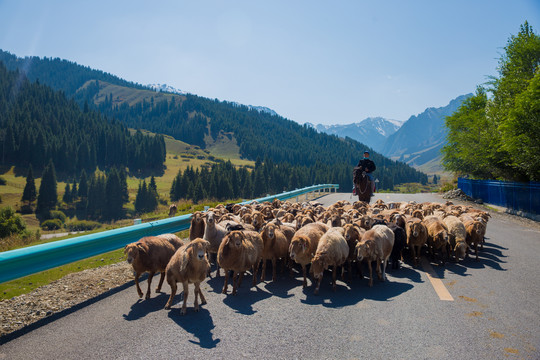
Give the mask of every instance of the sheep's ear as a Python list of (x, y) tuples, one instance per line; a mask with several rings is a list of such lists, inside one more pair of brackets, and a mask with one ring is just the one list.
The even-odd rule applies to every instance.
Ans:
[(147, 253), (147, 251), (144, 245), (140, 243), (138, 243), (137, 246), (138, 250), (142, 252), (143, 253)]
[(188, 263), (189, 257), (187, 251), (184, 251), (183, 255), (182, 253), (182, 260), (180, 266), (180, 272), (184, 271), (186, 268)]

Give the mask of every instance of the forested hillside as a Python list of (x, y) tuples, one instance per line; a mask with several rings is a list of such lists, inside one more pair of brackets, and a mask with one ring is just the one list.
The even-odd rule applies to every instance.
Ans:
[[(188, 143), (204, 148), (217, 137), (220, 132), (232, 133), (239, 147), (241, 156), (249, 160), (268, 159), (277, 164), (284, 163), (309, 169), (316, 166), (327, 166), (326, 176), (327, 182), (338, 183), (345, 189), (351, 188), (352, 168), (358, 161), (366, 147), (360, 143), (351, 139), (343, 139), (325, 134), (320, 134), (308, 126), (302, 126), (290, 120), (235, 104), (192, 95), (163, 97), (158, 95), (148, 98), (148, 91), (142, 89), (137, 85), (123, 81), (111, 75), (96, 71), (94, 80), (89, 69), (66, 61), (34, 58), (17, 61), (12, 59), (13, 55), (9, 54), (10, 64), (23, 71), (28, 71), (23, 65), (32, 67), (31, 74), (42, 81), (65, 86), (62, 90), (74, 97), (82, 108), (87, 104), (108, 117), (113, 118), (132, 128), (149, 130), (153, 132), (169, 135)], [(393, 189), (394, 184), (409, 182), (427, 182), (427, 176), (403, 163), (392, 161), (372, 152), (372, 159), (377, 163), (378, 169), (375, 175), (380, 181), (379, 187), (383, 189)], [(134, 92), (145, 92), (138, 103), (128, 101), (124, 90), (122, 97), (105, 92), (112, 87), (107, 86), (109, 80)], [(66, 80), (62, 81), (53, 79), (54, 70), (64, 66)], [(317, 181), (314, 177), (307, 180), (310, 185)], [(56, 77), (65, 76), (57, 73)]]
[(162, 136), (150, 137), (139, 133), (131, 136), (126, 126), (117, 121), (110, 122), (101, 113), (87, 109), (81, 109), (74, 101), (67, 98), (62, 92), (58, 92), (43, 84), (30, 82), (23, 74), (8, 71), (4, 65), (0, 62), (0, 127), (2, 135), (0, 145), (2, 165), (20, 167), (25, 169), (31, 164), (38, 172), (52, 159), (58, 173), (67, 177), (77, 177), (81, 170), (92, 172), (98, 167), (102, 169), (128, 167), (132, 173), (151, 171), (162, 172), (165, 159), (165, 144)]

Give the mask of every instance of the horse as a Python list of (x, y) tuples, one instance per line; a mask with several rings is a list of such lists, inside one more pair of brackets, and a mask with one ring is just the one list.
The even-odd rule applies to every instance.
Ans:
[(358, 194), (359, 201), (363, 201), (369, 203), (371, 198), (372, 189), (372, 185), (370, 180), (365, 171), (361, 171), (360, 172), (361, 168), (355, 167), (353, 173), (353, 180), (356, 192), (357, 196)]
[(175, 216), (177, 211), (177, 206), (176, 204), (172, 204), (171, 206), (170, 204), (169, 211), (169, 215), (167, 216), (171, 217)]

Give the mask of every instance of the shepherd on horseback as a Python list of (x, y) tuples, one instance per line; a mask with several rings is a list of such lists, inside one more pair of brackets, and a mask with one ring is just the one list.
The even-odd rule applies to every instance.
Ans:
[(356, 193), (359, 197), (359, 200), (369, 202), (371, 196), (372, 196), (375, 189), (375, 183), (372, 176), (372, 172), (376, 169), (375, 163), (371, 160), (369, 158), (370, 155), (368, 151), (365, 151), (362, 158), (357, 165), (354, 170), (353, 180), (355, 187)]

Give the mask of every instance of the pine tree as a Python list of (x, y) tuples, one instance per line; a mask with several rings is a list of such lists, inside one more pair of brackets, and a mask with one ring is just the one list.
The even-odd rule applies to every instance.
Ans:
[(81, 198), (87, 198), (88, 194), (88, 181), (86, 171), (83, 169), (81, 172), (81, 174), (79, 182), (78, 196)]
[(51, 210), (55, 208), (58, 200), (57, 197), (57, 184), (54, 165), (51, 159), (43, 172), (42, 179), (37, 200), (37, 204), (36, 213), (44, 214)]
[(37, 199), (37, 194), (34, 177), (33, 176), (33, 172), (32, 167), (30, 164), (28, 171), (26, 179), (26, 183), (21, 200), (22, 202), (26, 201), (30, 203), (31, 203)]
[(72, 193), (71, 188), (69, 183), (66, 183), (65, 188), (64, 194), (62, 198), (62, 201), (67, 204), (71, 203), (72, 201)]
[(110, 220), (117, 219), (121, 218), (123, 210), (123, 198), (121, 180), (120, 176), (117, 170), (113, 167), (107, 177), (106, 186), (106, 200), (105, 204), (104, 215), (105, 219)]

